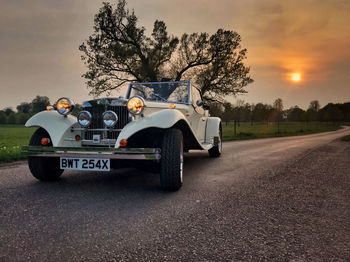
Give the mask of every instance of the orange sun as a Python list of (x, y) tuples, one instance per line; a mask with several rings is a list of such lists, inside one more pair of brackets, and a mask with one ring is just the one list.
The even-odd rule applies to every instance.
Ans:
[(291, 80), (294, 82), (299, 82), (301, 79), (301, 74), (299, 73), (292, 73), (291, 76)]

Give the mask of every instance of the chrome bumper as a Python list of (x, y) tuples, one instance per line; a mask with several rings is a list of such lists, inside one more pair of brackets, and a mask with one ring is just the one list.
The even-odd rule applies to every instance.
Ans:
[(72, 147), (57, 147), (35, 146), (23, 146), (22, 151), (29, 155), (33, 155), (41, 157), (64, 157), (89, 158), (117, 159), (145, 160), (159, 160), (161, 157), (161, 152), (160, 148), (112, 148), (90, 147), (80, 147), (76, 148)]

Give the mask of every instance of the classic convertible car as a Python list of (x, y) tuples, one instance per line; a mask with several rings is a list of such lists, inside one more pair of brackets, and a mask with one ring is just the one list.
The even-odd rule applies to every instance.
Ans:
[(29, 127), (35, 126), (39, 127), (33, 135), (28, 146), (22, 149), (29, 154), (28, 161), (30, 170), (34, 177), (40, 180), (53, 180), (58, 179), (65, 169), (76, 170), (110, 171), (111, 168), (116, 168), (133, 163), (137, 166), (147, 165), (151, 162), (159, 169), (161, 187), (166, 190), (178, 190), (183, 184), (183, 153), (193, 149), (202, 150), (208, 150), (210, 157), (219, 157), (222, 150), (222, 131), (220, 118), (209, 116), (208, 107), (204, 104), (199, 90), (194, 88), (189, 81), (173, 82), (131, 83), (129, 87), (125, 98), (107, 98), (91, 100), (83, 103), (82, 109), (77, 118), (71, 115), (74, 108), (72, 101), (68, 98), (61, 98), (52, 106), (30, 118), (25, 125)]

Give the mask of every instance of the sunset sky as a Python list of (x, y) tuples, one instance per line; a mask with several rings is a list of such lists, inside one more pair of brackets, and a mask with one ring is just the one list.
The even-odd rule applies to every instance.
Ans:
[[(306, 108), (311, 100), (319, 100), (322, 107), (329, 102), (350, 102), (350, 0), (277, 0), (273, 1), (251, 0), (240, 1), (228, 0), (211, 1), (207, 0), (182, 0), (172, 1), (150, 0), (146, 1), (128, 0), (128, 7), (133, 8), (139, 19), (139, 25), (144, 25), (149, 33), (152, 29), (153, 23), (156, 19), (163, 20), (168, 27), (169, 33), (178, 36), (185, 32), (207, 32), (212, 34), (219, 28), (237, 31), (242, 37), (242, 46), (248, 49), (248, 58), (246, 62), (251, 68), (251, 75), (255, 82), (247, 87), (248, 94), (238, 96), (239, 99), (252, 103), (262, 102), (272, 104), (276, 98), (282, 98), (285, 108), (296, 105)], [(79, 46), (92, 32), (93, 18), (103, 1), (81, 0), (15, 0), (2, 0), (0, 4), (0, 109), (9, 106), (14, 107), (24, 101), (30, 102), (36, 95), (46, 95), (53, 103), (58, 97), (67, 96), (79, 103), (89, 98), (85, 81), (81, 76), (86, 70), (80, 58)], [(228, 98), (230, 102), (235, 102), (236, 98)]]

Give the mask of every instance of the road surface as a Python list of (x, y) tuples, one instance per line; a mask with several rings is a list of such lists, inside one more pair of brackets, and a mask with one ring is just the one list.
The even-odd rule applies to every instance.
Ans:
[(350, 261), (350, 142), (342, 142), (338, 138), (350, 133), (350, 127), (338, 131), (304, 136), (252, 140), (224, 143), (222, 157), (215, 159), (209, 158), (205, 152), (191, 152), (185, 156), (184, 185), (178, 193), (167, 193), (160, 190), (158, 176), (133, 169), (116, 170), (110, 173), (65, 172), (59, 182), (47, 183), (37, 181), (30, 174), (26, 162), (4, 165), (0, 166), (0, 261), (258, 261)]

